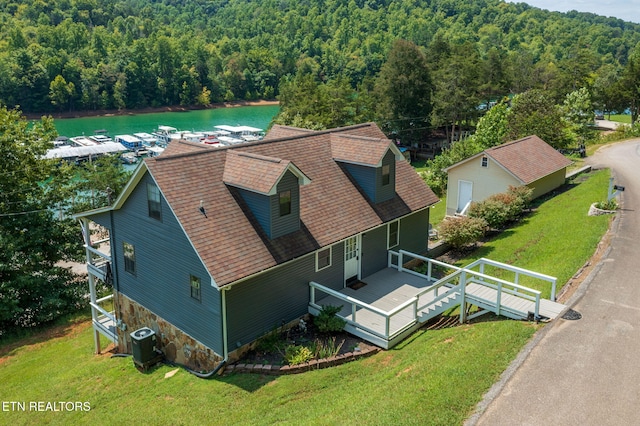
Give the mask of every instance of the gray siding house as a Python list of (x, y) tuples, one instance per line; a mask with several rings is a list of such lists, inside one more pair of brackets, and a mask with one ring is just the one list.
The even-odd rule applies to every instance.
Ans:
[[(168, 359), (198, 370), (211, 370), (222, 362), (238, 356), (254, 341), (280, 325), (293, 323), (308, 313), (311, 280), (334, 290), (388, 267), (388, 249), (426, 252), (428, 239), (429, 207), (438, 201), (393, 144), (374, 123), (367, 123), (323, 131), (312, 131), (275, 125), (264, 140), (220, 149), (185, 141), (173, 141), (161, 156), (147, 159), (137, 168), (128, 185), (112, 206), (79, 214), (86, 242), (96, 337), (101, 333), (116, 342), (121, 352), (131, 352), (130, 332), (142, 327), (152, 328), (158, 337), (158, 347)], [(103, 299), (95, 298), (95, 280), (110, 281), (113, 287), (113, 313), (97, 307)], [(97, 242), (91, 234), (98, 228), (109, 237)]]

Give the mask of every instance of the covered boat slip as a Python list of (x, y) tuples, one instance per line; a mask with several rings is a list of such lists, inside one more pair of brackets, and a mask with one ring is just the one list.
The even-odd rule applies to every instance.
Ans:
[[(324, 306), (342, 306), (341, 311), (337, 314), (347, 322), (344, 330), (386, 349), (392, 347), (420, 327), (428, 320), (456, 307), (472, 305), (479, 307), (479, 311), (467, 317), (467, 309), (460, 309), (460, 322), (465, 321), (488, 312), (514, 319), (554, 319), (565, 309), (564, 305), (554, 302), (556, 278), (482, 258), (463, 268), (458, 267), (404, 251), (389, 251), (388, 268), (364, 278), (355, 285), (336, 291), (314, 282), (310, 283), (310, 293), (309, 313), (317, 315)], [(529, 279), (540, 280), (549, 285), (551, 300), (542, 299), (539, 291), (520, 285), (519, 281), (525, 276)], [(403, 266), (412, 261), (423, 262), (424, 273), (416, 272)], [(510, 276), (511, 280), (485, 274), (485, 270), (499, 276)]]

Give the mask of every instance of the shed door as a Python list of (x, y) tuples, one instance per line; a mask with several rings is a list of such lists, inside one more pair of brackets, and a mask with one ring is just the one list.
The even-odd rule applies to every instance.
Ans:
[(355, 236), (350, 238), (345, 241), (345, 251), (344, 249), (345, 257), (344, 267), (345, 269), (345, 283), (348, 284), (355, 281), (359, 278), (359, 264), (360, 252), (359, 236)]
[(458, 213), (462, 212), (465, 208), (472, 200), (472, 195), (473, 183), (469, 181), (459, 180), (458, 191), (458, 201), (457, 208), (456, 212)]

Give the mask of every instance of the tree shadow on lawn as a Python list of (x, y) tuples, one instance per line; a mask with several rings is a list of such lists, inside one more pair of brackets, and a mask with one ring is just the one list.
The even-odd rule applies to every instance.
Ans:
[(55, 323), (32, 329), (10, 331), (0, 339), (0, 365), (3, 359), (13, 356), (22, 348), (34, 346), (47, 342), (53, 339), (79, 334), (87, 328), (91, 326), (91, 322), (87, 316), (84, 314), (70, 318), (65, 318)]

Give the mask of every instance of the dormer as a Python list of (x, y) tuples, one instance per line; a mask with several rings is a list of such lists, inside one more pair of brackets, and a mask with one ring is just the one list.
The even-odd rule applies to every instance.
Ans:
[(332, 158), (342, 164), (349, 174), (356, 182), (361, 189), (373, 203), (378, 203), (392, 199), (395, 195), (396, 161), (404, 160), (404, 156), (394, 144), (387, 139), (372, 138), (337, 134), (331, 134), (331, 140)]
[(227, 150), (223, 178), (224, 184), (237, 188), (241, 196), (269, 238), (273, 239), (290, 233), (300, 229), (300, 186), (310, 183), (310, 179), (290, 161), (277, 158), (254, 154), (245, 151)]

